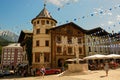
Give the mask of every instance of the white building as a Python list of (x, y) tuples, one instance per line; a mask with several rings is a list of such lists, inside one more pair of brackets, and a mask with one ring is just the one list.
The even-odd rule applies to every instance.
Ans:
[(22, 62), (23, 50), (23, 49), (20, 45), (19, 43), (14, 43), (7, 46), (4, 46), (2, 49), (1, 63), (3, 68), (12, 68), (12, 69), (17, 65)]

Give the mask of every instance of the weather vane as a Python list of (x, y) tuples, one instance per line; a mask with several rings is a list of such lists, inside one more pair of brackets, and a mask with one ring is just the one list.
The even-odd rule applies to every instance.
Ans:
[(47, 0), (44, 0), (44, 8), (46, 6)]

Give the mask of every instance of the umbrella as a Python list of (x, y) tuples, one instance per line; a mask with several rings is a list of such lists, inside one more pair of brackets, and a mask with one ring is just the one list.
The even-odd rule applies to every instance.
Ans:
[[(73, 59), (68, 59), (64, 61), (73, 62), (77, 60), (77, 58), (76, 58), (71, 58)], [(79, 57), (79, 61), (82, 61), (84, 59), (80, 59)]]
[(107, 58), (120, 58), (120, 55), (118, 54), (110, 54), (105, 57)]
[(99, 54), (95, 54), (95, 55), (88, 56), (83, 59), (102, 59), (106, 58), (106, 55)]

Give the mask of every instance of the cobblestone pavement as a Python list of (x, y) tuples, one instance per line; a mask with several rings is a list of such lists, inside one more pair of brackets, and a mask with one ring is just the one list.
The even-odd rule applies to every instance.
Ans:
[(78, 72), (74, 73), (70, 73), (68, 72), (69, 73), (62, 75), (64, 76), (58, 76), (61, 74), (54, 75), (50, 75), (42, 77), (43, 76), (32, 77), (28, 77), (14, 78), (8, 78), (10, 77), (6, 78), (0, 78), (0, 80), (120, 80), (120, 69), (117, 69), (113, 70), (109, 70), (109, 72), (108, 76), (105, 76), (105, 71), (104, 70), (90, 71), (84, 73)]

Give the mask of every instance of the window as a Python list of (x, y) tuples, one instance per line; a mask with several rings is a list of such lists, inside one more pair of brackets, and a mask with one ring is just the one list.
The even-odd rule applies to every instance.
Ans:
[(73, 33), (71, 30), (67, 30), (67, 34), (72, 35)]
[(37, 24), (39, 24), (39, 20), (38, 19)]
[(40, 34), (40, 29), (37, 29), (36, 32), (36, 34)]
[(34, 22), (33, 25), (36, 26), (36, 22)]
[(44, 60), (45, 62), (49, 62), (49, 53), (44, 53)]
[(96, 47), (94, 47), (95, 52), (97, 52)]
[(89, 44), (90, 40), (88, 37), (88, 42)]
[(62, 50), (61, 46), (57, 46), (57, 53), (61, 53), (62, 51)]
[(91, 52), (91, 47), (89, 47), (89, 52)]
[(82, 49), (83, 48), (79, 47), (79, 54), (82, 54)]
[(61, 43), (61, 36), (57, 36), (56, 38), (56, 42), (59, 43)]
[(40, 53), (35, 53), (35, 62), (40, 62)]
[(68, 47), (68, 54), (72, 54), (72, 47)]
[(51, 22), (51, 26), (53, 26), (53, 22)]
[(36, 41), (36, 46), (39, 46), (39, 40)]
[(49, 24), (49, 21), (47, 19), (46, 23)]
[(107, 54), (107, 48), (105, 46), (105, 51)]
[(97, 40), (93, 39), (94, 42), (97, 42), (95, 41)]
[(100, 47), (100, 52), (102, 52), (102, 47)]
[(44, 25), (45, 25), (45, 20), (41, 20), (41, 24)]
[(81, 42), (81, 38), (79, 36), (78, 40), (78, 44), (82, 43)]
[(72, 44), (72, 37), (68, 37), (68, 44)]
[(45, 46), (49, 46), (49, 41), (47, 39), (45, 42)]
[(47, 35), (49, 30), (47, 29), (46, 29), (46, 33)]

